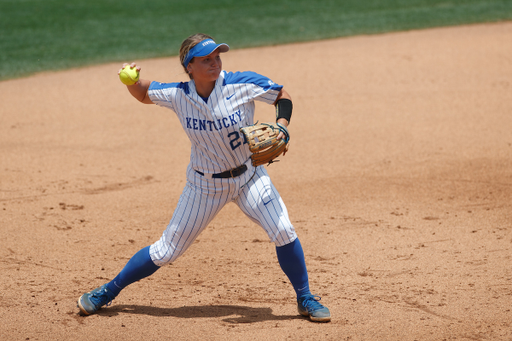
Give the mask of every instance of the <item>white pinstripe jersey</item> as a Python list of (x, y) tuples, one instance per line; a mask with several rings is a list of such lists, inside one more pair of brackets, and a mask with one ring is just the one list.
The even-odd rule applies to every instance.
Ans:
[(273, 105), (282, 86), (274, 83), (268, 78), (253, 72), (230, 72), (222, 71), (207, 101), (201, 98), (196, 91), (194, 81), (175, 83), (166, 83), (152, 82), (148, 91), (149, 98), (156, 104), (173, 110), (177, 115), (192, 144), (190, 161), (190, 165), (193, 169), (206, 173), (219, 173), (239, 166), (247, 162), (251, 154), (243, 137), (239, 130), (242, 127), (254, 124), (255, 99)]

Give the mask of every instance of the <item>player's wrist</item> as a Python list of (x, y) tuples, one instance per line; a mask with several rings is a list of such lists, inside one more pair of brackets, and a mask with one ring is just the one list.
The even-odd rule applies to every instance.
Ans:
[(289, 123), (291, 118), (293, 107), (292, 101), (290, 99), (286, 98), (280, 98), (276, 103), (276, 122), (277, 122), (281, 119), (285, 119), (289, 125)]
[(276, 123), (279, 124), (284, 125), (282, 126), (288, 127), (289, 123), (290, 122), (286, 119), (284, 118), (280, 118), (276, 120)]

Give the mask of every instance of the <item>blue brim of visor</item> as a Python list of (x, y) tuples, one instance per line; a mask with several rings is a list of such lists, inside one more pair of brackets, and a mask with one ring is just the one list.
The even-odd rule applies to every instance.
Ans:
[(190, 61), (195, 57), (203, 57), (209, 55), (217, 49), (221, 52), (226, 52), (230, 49), (228, 45), (224, 43), (217, 44), (211, 39), (207, 39), (202, 41), (193, 47), (189, 52), (186, 57), (184, 61), (184, 65), (186, 68)]

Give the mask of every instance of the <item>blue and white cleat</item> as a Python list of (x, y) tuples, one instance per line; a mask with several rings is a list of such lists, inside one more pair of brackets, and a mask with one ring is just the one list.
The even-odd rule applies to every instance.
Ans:
[(319, 302), (321, 298), (315, 295), (308, 294), (298, 298), (298, 312), (303, 316), (309, 317), (311, 321), (318, 322), (331, 322), (331, 317), (329, 309), (321, 304)]
[(84, 294), (79, 298), (77, 302), (77, 306), (80, 310), (80, 315), (89, 315), (94, 313), (98, 311), (101, 307), (105, 305), (109, 306), (115, 297), (115, 296), (107, 287), (105, 283), (104, 285)]

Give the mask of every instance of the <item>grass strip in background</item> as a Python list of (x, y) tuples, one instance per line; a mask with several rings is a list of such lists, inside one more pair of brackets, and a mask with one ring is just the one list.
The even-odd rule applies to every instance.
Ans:
[(217, 40), (226, 42), (235, 49), (275, 44), (306, 41), (364, 34), (369, 34), (444, 26), (512, 20), (512, 1), (508, 0), (261, 0), (150, 0), (0, 0), (0, 80), (30, 75), (35, 72), (50, 70), (59, 70), (95, 64), (176, 55), (182, 40), (192, 33), (201, 32), (210, 34)]

